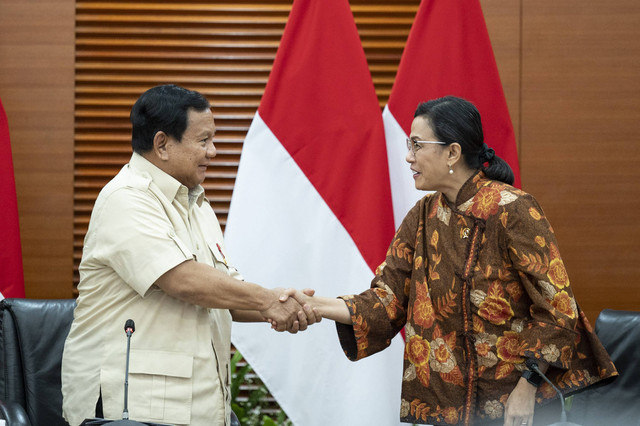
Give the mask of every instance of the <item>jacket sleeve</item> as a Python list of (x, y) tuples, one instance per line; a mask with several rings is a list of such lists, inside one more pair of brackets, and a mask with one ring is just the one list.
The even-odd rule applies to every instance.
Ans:
[(506, 220), (506, 240), (508, 255), (519, 276), (522, 286), (531, 300), (530, 313), (531, 319), (525, 326), (521, 333), (522, 343), (520, 356), (541, 359), (553, 366), (564, 369), (569, 367), (579, 336), (576, 327), (579, 317), (579, 309), (576, 303), (565, 267), (559, 251), (555, 235), (551, 226), (538, 203), (530, 194), (521, 195), (509, 211)]
[(389, 346), (393, 337), (404, 327), (407, 319), (407, 309), (409, 301), (409, 285), (412, 273), (416, 234), (420, 216), (424, 208), (425, 199), (423, 199), (409, 212), (398, 229), (388, 249), (385, 260), (377, 269), (371, 284), (371, 288), (358, 295), (342, 296), (350, 312), (352, 324), (348, 325), (336, 323), (339, 339), (346, 356), (353, 361), (363, 358), (378, 352)]

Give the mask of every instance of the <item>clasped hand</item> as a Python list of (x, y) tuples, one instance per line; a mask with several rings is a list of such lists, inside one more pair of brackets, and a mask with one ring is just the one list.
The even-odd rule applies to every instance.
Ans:
[(306, 330), (308, 326), (321, 321), (322, 317), (318, 310), (304, 300), (308, 300), (307, 296), (313, 296), (315, 290), (307, 289), (301, 291), (290, 288), (285, 290), (280, 288), (270, 290), (273, 297), (273, 299), (268, 308), (261, 312), (266, 321), (270, 322), (273, 329), (281, 332), (288, 331), (294, 334), (300, 331)]

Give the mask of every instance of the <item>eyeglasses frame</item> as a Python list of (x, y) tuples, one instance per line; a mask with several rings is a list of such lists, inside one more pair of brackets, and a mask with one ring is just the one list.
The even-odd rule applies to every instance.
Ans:
[(416, 152), (415, 148), (415, 144), (431, 144), (446, 145), (446, 143), (441, 141), (434, 141), (418, 140), (414, 140), (410, 138), (406, 138), (406, 140), (407, 150), (413, 154), (415, 156)]

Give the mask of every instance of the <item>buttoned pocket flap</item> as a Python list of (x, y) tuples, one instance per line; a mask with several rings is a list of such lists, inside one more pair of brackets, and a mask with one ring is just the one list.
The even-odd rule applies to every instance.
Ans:
[[(193, 355), (184, 353), (138, 349), (132, 349), (130, 354), (129, 373), (129, 412), (131, 417), (139, 420), (157, 422), (168, 424), (191, 424)], [(101, 371), (101, 388), (103, 399), (103, 411), (106, 418), (116, 418), (122, 411), (124, 370), (123, 359), (118, 353), (107, 357)]]
[(169, 238), (171, 238), (183, 254), (184, 254), (185, 258), (189, 259), (193, 258), (193, 253), (191, 249), (178, 237), (174, 231), (169, 231), (167, 234)]
[(172, 377), (191, 378), (193, 371), (193, 356), (185, 353), (150, 350), (131, 350), (130, 367), (130, 373), (168, 376)]
[(222, 245), (214, 240), (209, 238), (206, 239), (206, 240), (210, 250), (215, 259), (215, 261), (222, 264), (227, 265), (226, 257), (223, 251)]

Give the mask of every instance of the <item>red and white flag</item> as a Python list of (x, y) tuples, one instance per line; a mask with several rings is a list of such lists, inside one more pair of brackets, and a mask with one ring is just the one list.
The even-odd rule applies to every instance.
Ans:
[[(225, 233), (226, 244), (230, 259), (246, 279), (270, 287), (314, 288), (318, 295), (329, 297), (360, 292), (369, 287), (375, 268), (382, 262), (394, 232), (393, 217), (382, 119), (374, 87), (352, 14), (347, 0), (296, 0), (293, 5), (263, 98), (245, 140)], [(333, 321), (326, 320), (297, 335), (273, 332), (266, 324), (234, 324), (232, 338), (235, 345), (257, 372), (295, 425), (390, 425), (399, 423), (400, 391), (402, 374), (403, 344), (401, 336), (394, 339), (387, 350), (355, 363), (348, 361), (341, 349)]]
[(422, 0), (407, 41), (388, 103), (383, 112), (393, 199), (395, 225), (399, 225), (406, 214), (425, 193), (416, 190), (408, 165), (405, 160), (406, 152), (405, 138), (409, 135), (414, 113), (419, 103), (448, 95), (462, 97), (472, 102), (478, 109), (482, 118), (485, 141), (502, 158), (510, 164), (515, 176), (515, 185), (520, 187), (520, 177), (515, 137), (489, 37), (480, 4), (478, 0)]
[(15, 183), (7, 117), (0, 100), (0, 223), (0, 234), (3, 240), (0, 252), (0, 298), (25, 297), (21, 246)]

